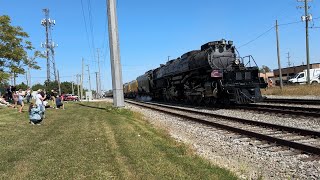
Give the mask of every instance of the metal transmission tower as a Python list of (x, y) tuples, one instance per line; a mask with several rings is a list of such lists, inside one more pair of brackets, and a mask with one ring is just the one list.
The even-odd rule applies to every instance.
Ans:
[(291, 58), (289, 51), (287, 54), (288, 63), (287, 61), (288, 65), (288, 67), (291, 67), (290, 56)]
[(300, 8), (304, 8), (305, 10), (305, 15), (301, 17), (302, 21), (305, 21), (306, 25), (306, 53), (307, 69), (307, 84), (310, 84), (310, 69), (309, 52), (309, 31), (308, 33), (309, 25), (309, 21), (313, 20), (312, 19), (312, 15), (310, 14), (308, 14), (308, 10), (310, 7), (309, 5), (308, 7), (308, 2), (313, 0), (298, 0), (298, 2), (304, 2), (304, 6), (297, 7)]
[(49, 16), (49, 9), (43, 9), (43, 11), (45, 14), (45, 18), (41, 20), (41, 25), (45, 27), (46, 35), (46, 41), (45, 43), (41, 43), (41, 47), (46, 49), (45, 54), (46, 52), (47, 66), (47, 81), (50, 81), (51, 79), (51, 68), (52, 68), (55, 82), (56, 81), (58, 81), (57, 73), (56, 68), (55, 58), (54, 57), (55, 53), (54, 48), (58, 46), (58, 45), (53, 42), (52, 39), (51, 30), (52, 28), (55, 24), (55, 20), (50, 19)]

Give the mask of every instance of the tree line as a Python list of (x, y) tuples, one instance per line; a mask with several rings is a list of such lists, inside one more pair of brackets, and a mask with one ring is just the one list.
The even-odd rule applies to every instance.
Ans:
[[(45, 81), (44, 84), (37, 83), (31, 87), (32, 90), (35, 91), (39, 89), (46, 90), (47, 92), (51, 92), (51, 90), (54, 90), (58, 92), (59, 88), (59, 85), (57, 81)], [(73, 93), (72, 88), (72, 82), (67, 82), (61, 82), (60, 86), (61, 92), (61, 94), (71, 94)], [(6, 92), (6, 88), (10, 85), (7, 83), (2, 83), (0, 87), (0, 94), (5, 94)], [(22, 83), (18, 84), (15, 86), (17, 90), (20, 89), (25, 90), (28, 88), (29, 88), (23, 81)], [(77, 84), (75, 84), (73, 85), (74, 91), (74, 95), (78, 95), (78, 91)], [(83, 92), (88, 91), (85, 89), (83, 89)], [(92, 92), (95, 93), (95, 91)]]
[(0, 17), (0, 84), (6, 83), (12, 76), (15, 84), (17, 78), (19, 74), (25, 74), (27, 69), (40, 69), (35, 60), (37, 58), (43, 58), (46, 57), (39, 52), (41, 51), (36, 51), (32, 44), (28, 39), (29, 37), (28, 33), (23, 31), (23, 28), (19, 26), (15, 26), (11, 25), (11, 18), (5, 14)]

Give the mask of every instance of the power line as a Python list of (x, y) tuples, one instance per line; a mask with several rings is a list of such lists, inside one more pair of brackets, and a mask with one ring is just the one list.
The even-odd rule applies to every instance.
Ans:
[(92, 11), (91, 0), (87, 0), (88, 7), (86, 8), (88, 8), (89, 22), (90, 28), (91, 38), (92, 48), (91, 50), (93, 55), (92, 58), (95, 59), (95, 45), (93, 31), (94, 31), (93, 28), (94, 27), (92, 17)]
[(81, 4), (83, 17), (85, 25), (86, 37), (88, 44), (89, 48), (91, 51), (92, 54), (92, 50), (91, 43), (90, 43), (88, 31), (87, 24), (85, 16), (84, 8), (83, 4), (83, 0), (81, 0)]
[[(246, 43), (238, 47), (239, 50), (242, 46), (243, 47), (246, 46), (251, 43), (255, 41), (265, 35), (269, 32), (275, 28), (275, 26), (272, 26), (271, 28), (260, 34), (260, 35)], [(278, 24), (278, 26), (286, 26), (295, 24), (302, 23), (302, 21), (293, 21), (295, 22), (284, 23), (282, 24)], [(312, 18), (315, 19), (320, 19), (320, 17), (316, 17), (318, 18)]]
[(252, 40), (251, 40), (248, 42), (238, 47), (239, 50), (240, 48), (245, 46), (255, 41), (265, 35), (269, 32), (275, 28), (275, 26), (272, 26), (272, 27), (258, 36)]
[(293, 22), (280, 24), (277, 26), (285, 26), (299, 23), (302, 23), (302, 21), (297, 21)]

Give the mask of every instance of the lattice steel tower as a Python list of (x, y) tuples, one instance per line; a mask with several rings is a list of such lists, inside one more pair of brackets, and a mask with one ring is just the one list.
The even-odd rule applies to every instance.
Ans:
[(46, 49), (45, 51), (47, 62), (47, 81), (50, 81), (51, 79), (51, 69), (53, 70), (54, 80), (56, 81), (58, 80), (56, 68), (55, 57), (54, 58), (55, 54), (54, 48), (58, 46), (58, 45), (53, 42), (52, 39), (51, 31), (53, 26), (55, 25), (55, 20), (50, 19), (49, 16), (49, 9), (43, 9), (43, 11), (45, 14), (45, 19), (42, 19), (41, 21), (41, 25), (45, 27), (46, 35), (46, 41), (45, 43), (41, 43), (41, 47)]

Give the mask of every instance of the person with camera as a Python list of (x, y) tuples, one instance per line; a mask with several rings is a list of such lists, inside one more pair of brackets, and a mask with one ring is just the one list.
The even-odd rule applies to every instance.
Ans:
[(32, 125), (36, 125), (34, 124), (40, 125), (40, 124), (42, 121), (43, 120), (41, 106), (36, 105), (31, 102), (29, 106), (29, 118), (30, 122), (28, 122)]

